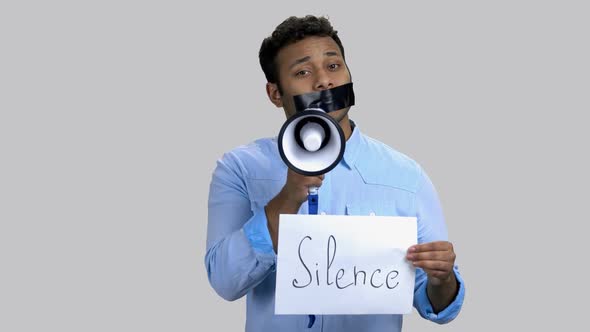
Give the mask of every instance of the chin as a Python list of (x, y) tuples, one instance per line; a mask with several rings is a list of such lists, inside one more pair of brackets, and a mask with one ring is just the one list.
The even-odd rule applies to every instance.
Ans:
[(343, 121), (346, 117), (350, 108), (350, 107), (348, 108), (342, 109), (332, 112), (329, 113), (330, 116), (338, 122), (339, 122)]

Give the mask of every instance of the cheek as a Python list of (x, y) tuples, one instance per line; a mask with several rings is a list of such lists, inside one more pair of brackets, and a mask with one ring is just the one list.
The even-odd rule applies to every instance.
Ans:
[(293, 97), (289, 94), (285, 94), (281, 97), (282, 103), (284, 105), (282, 105), (286, 112), (291, 112), (293, 109), (294, 111), (294, 104)]
[(291, 84), (285, 89), (284, 94), (292, 98), (294, 96), (306, 93), (307, 92), (312, 91), (308, 86), (307, 88), (307, 84), (302, 84), (302, 82), (295, 82)]
[(344, 70), (343, 72), (342, 70), (342, 80), (343, 84), (348, 83), (351, 81), (351, 78), (350, 74), (348, 70)]
[(304, 78), (286, 77), (282, 82), (281, 86), (285, 95), (295, 96), (296, 95), (303, 94), (307, 92), (313, 91), (313, 80), (309, 78)]

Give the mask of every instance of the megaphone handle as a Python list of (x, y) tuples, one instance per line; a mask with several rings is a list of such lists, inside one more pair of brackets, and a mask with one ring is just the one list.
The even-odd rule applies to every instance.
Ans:
[[(309, 214), (317, 215), (318, 209), (319, 198), (318, 195), (318, 187), (309, 187), (308, 190), (308, 208)], [(309, 319), (308, 328), (311, 328), (314, 324), (316, 317), (315, 315), (308, 315)]]
[(308, 208), (309, 214), (317, 215), (318, 211), (318, 205), (319, 201), (318, 192), (318, 187), (309, 187), (308, 192)]

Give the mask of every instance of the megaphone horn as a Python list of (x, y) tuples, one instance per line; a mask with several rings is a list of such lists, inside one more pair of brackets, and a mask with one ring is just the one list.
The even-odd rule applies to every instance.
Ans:
[(320, 109), (309, 109), (297, 113), (288, 119), (281, 128), (278, 138), (278, 146), (281, 157), (288, 167), (300, 174), (308, 176), (316, 176), (326, 173), (334, 168), (339, 163), (343, 156), (345, 148), (345, 140), (343, 131), (335, 120)]

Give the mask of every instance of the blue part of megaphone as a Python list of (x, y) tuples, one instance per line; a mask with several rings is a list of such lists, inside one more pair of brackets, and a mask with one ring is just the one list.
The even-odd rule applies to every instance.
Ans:
[[(343, 157), (346, 143), (343, 131), (338, 123), (331, 117), (324, 112), (316, 110), (305, 110), (307, 111), (297, 113), (289, 118), (282, 126), (278, 136), (278, 148), (281, 158), (289, 168), (298, 173), (307, 176), (316, 176), (324, 174), (336, 167)], [(333, 134), (332, 135), (328, 124), (322, 124), (322, 128), (327, 128), (325, 137), (331, 140), (336, 139), (340, 139), (340, 147), (336, 156), (329, 165), (319, 170), (312, 170), (302, 169), (293, 164), (286, 155), (283, 145), (283, 139), (285, 132), (293, 122), (301, 118), (301, 117), (320, 118), (329, 123), (335, 128), (337, 134), (335, 138)], [(328, 139), (324, 139), (322, 146), (318, 151), (312, 153), (322, 153), (323, 147), (330, 142)], [(303, 150), (303, 144), (298, 142), (297, 143)], [(295, 138), (296, 140), (298, 135), (297, 134)]]
[(319, 202), (319, 196), (316, 192), (315, 194), (309, 194), (308, 197), (308, 214), (313, 215), (317, 215)]

